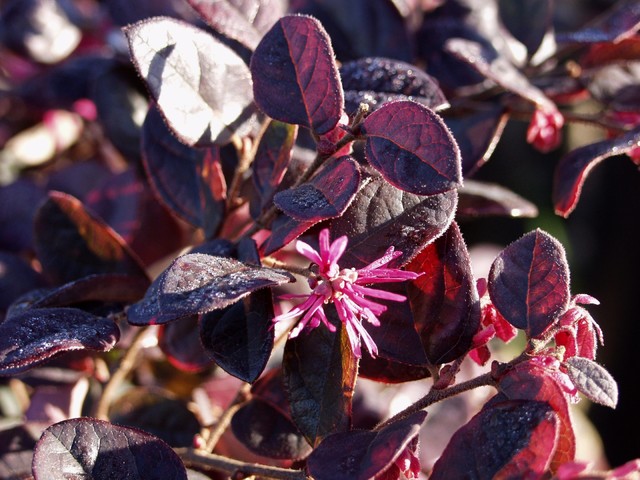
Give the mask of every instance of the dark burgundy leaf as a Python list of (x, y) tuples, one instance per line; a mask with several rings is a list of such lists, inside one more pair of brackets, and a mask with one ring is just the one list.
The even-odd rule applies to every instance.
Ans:
[(618, 387), (616, 382), (606, 369), (593, 361), (586, 358), (574, 356), (565, 361), (564, 365), (567, 369), (567, 373), (580, 392), (594, 402), (612, 408), (616, 407), (618, 400)]
[(318, 173), (308, 182), (293, 188), (281, 191), (275, 195), (273, 199), (276, 206), (286, 214), (296, 220), (303, 221), (317, 222), (342, 215), (352, 201), (360, 186), (361, 175), (358, 165), (351, 156), (344, 156), (329, 159)]
[(558, 36), (558, 41), (563, 42), (591, 43), (606, 42), (616, 43), (633, 36), (640, 26), (640, 5), (636, 2), (632, 0), (628, 1), (615, 2), (609, 11), (587, 26), (576, 31), (566, 33)]
[[(361, 58), (375, 56), (392, 58), (404, 61), (410, 61), (412, 57), (412, 44), (406, 24), (396, 7), (388, 0), (307, 0), (303, 2), (294, 2), (300, 4), (294, 11), (310, 15), (318, 19), (324, 25), (333, 41), (338, 59), (344, 62)], [(358, 28), (354, 28), (354, 19), (358, 21)]]
[(545, 402), (524, 400), (497, 403), (485, 408), (454, 434), (442, 455), (435, 464), (430, 479), (439, 480), (454, 478), (475, 478), (479, 479), (502, 478), (523, 478), (530, 475), (537, 477), (542, 475), (547, 469), (556, 444), (558, 432), (558, 420), (551, 406)]
[(511, 92), (547, 110), (556, 109), (552, 101), (538, 88), (531, 83), (528, 78), (504, 57), (496, 54), (495, 51), (480, 43), (460, 38), (456, 38), (448, 41), (445, 46), (446, 50), (472, 66), (481, 74)]
[(294, 281), (294, 277), (286, 271), (250, 265), (234, 259), (203, 254), (186, 254), (176, 259), (163, 275), (159, 288), (159, 304), (162, 314), (174, 314), (175, 318), (224, 308), (236, 302), (253, 291)]
[(9, 253), (0, 251), (0, 321), (11, 304), (20, 296), (34, 289), (46, 286), (44, 280), (41, 275), (37, 272), (24, 260), (19, 256)]
[[(377, 327), (365, 328), (370, 334), (378, 348), (378, 356), (395, 363), (400, 363), (417, 367), (424, 367), (428, 364), (420, 339), (414, 325), (414, 318), (408, 301), (398, 302), (392, 301), (376, 300), (386, 306), (387, 310), (379, 316), (381, 325)], [(383, 285), (376, 285), (376, 289), (388, 291), (407, 297), (407, 291), (403, 284), (392, 283)]]
[(508, 0), (498, 0), (500, 18), (511, 34), (521, 42), (526, 47), (529, 57), (533, 56), (539, 48), (542, 43), (545, 36), (551, 29), (553, 20), (554, 8), (553, 0), (528, 0), (517, 2), (512, 2)]
[(342, 216), (332, 221), (330, 229), (333, 239), (346, 234), (349, 238), (348, 248), (342, 258), (344, 266), (360, 268), (383, 256), (390, 245), (404, 253), (397, 262), (404, 265), (447, 229), (453, 219), (457, 203), (457, 194), (455, 190), (432, 196), (420, 196), (397, 189), (378, 176), (374, 176), (358, 193), (352, 204)]
[(260, 253), (264, 256), (268, 255), (282, 248), (297, 238), (310, 228), (314, 226), (316, 222), (312, 221), (299, 221), (285, 215), (281, 215), (275, 219), (271, 226), (271, 234), (260, 246)]
[(366, 103), (371, 111), (377, 109), (385, 102), (402, 99), (416, 101), (434, 110), (442, 109), (449, 105), (436, 80), (416, 66), (401, 61), (378, 57), (368, 57), (343, 64), (340, 69), (340, 74), (345, 97), (346, 112), (352, 113), (356, 111), (361, 103)]
[(94, 274), (79, 279), (42, 293), (37, 299), (29, 304), (29, 308), (64, 307), (91, 301), (129, 303), (139, 300), (143, 297), (150, 284), (149, 280), (143, 277), (124, 274)]
[(226, 184), (223, 176), (218, 146), (207, 149), (195, 149), (182, 144), (170, 133), (157, 108), (150, 108), (143, 125), (142, 136), (142, 150), (144, 166), (151, 184), (160, 200), (178, 216), (197, 227), (203, 228), (207, 238), (211, 238), (217, 231), (222, 221), (225, 209)]
[(255, 101), (265, 114), (276, 120), (306, 126), (317, 134), (325, 134), (336, 126), (342, 114), (343, 104), (343, 94), (330, 40), (322, 25), (314, 18), (302, 16), (287, 16), (280, 19), (264, 37), (256, 49), (251, 59), (251, 69)]
[(473, 337), (478, 330), (480, 322), (480, 300), (471, 269), (470, 260), (464, 241), (458, 227), (454, 221), (444, 235), (428, 246), (405, 267), (408, 270), (423, 274), (407, 285), (411, 307), (427, 358), (433, 366), (453, 361), (464, 355), (469, 351)]
[(525, 330), (529, 338), (535, 338), (545, 331), (567, 307), (570, 299), (569, 282), (569, 270), (563, 246), (555, 239), (545, 232), (539, 229), (522, 237), (505, 248), (494, 261), (489, 276), (489, 292), (493, 303), (503, 317), (515, 327)]
[(472, 175), (489, 160), (501, 136), (508, 119), (504, 107), (498, 106), (463, 116), (445, 116), (444, 119), (447, 126), (450, 130), (460, 149), (463, 175), (466, 178)]
[(108, 178), (99, 186), (87, 194), (84, 201), (87, 207), (98, 215), (121, 236), (146, 265), (150, 264), (180, 249), (184, 244), (184, 235), (175, 219), (163, 205), (159, 204), (149, 185), (137, 173), (135, 167)]
[(549, 368), (535, 358), (534, 360), (520, 363), (506, 373), (499, 381), (499, 389), (501, 393), (493, 398), (491, 402), (500, 402), (504, 400), (534, 400), (548, 403), (554, 409), (559, 421), (559, 431), (556, 446), (551, 463), (551, 468), (554, 472), (560, 464), (574, 460), (576, 445), (576, 441), (566, 394), (559, 382), (553, 377), (560, 372)]
[(423, 411), (419, 411), (400, 420), (390, 423), (378, 431), (354, 431), (334, 434), (326, 437), (308, 458), (308, 469), (315, 480), (366, 480), (374, 478), (393, 464), (407, 446), (418, 434), (427, 414)]
[(110, 480), (114, 478), (125, 478), (135, 480), (187, 480), (186, 471), (179, 457), (164, 441), (140, 430), (119, 426), (103, 421), (87, 418), (77, 418), (55, 424), (46, 429), (35, 448), (33, 464), (33, 472), (36, 480), (55, 478), (84, 477), (89, 476), (95, 480)]
[(474, 180), (465, 180), (464, 186), (458, 190), (459, 198), (457, 213), (457, 218), (471, 218), (491, 216), (504, 216), (520, 218), (532, 218), (538, 216), (538, 210), (535, 204), (532, 203), (504, 187), (497, 184), (490, 183)]
[(608, 107), (611, 110), (618, 112), (637, 112), (640, 108), (640, 62), (619, 62), (585, 72), (583, 79), (591, 96)]
[(397, 362), (381, 357), (372, 358), (365, 349), (359, 364), (358, 376), (380, 382), (392, 384), (408, 382), (423, 379), (430, 376), (430, 372), (427, 365), (420, 366)]
[(156, 278), (151, 284), (143, 298), (139, 301), (130, 306), (127, 310), (127, 319), (130, 324), (138, 326), (155, 325), (161, 325), (185, 317), (190, 316), (190, 314), (182, 314), (166, 313), (162, 312), (159, 301), (160, 288), (166, 274), (166, 270)]
[(338, 325), (337, 314), (329, 310), (330, 317), (336, 319), (337, 332), (330, 332), (326, 327), (317, 328), (287, 341), (285, 345), (283, 361), (283, 372), (293, 421), (312, 446), (330, 434), (348, 430), (350, 426), (352, 397), (357, 375), (357, 360), (352, 353), (344, 326)]
[(90, 99), (94, 102), (97, 112), (99, 121), (107, 137), (124, 157), (132, 163), (137, 163), (140, 159), (140, 142), (141, 128), (139, 119), (144, 115), (148, 107), (148, 103), (145, 93), (143, 84), (132, 66), (128, 64), (124, 65), (120, 62), (114, 60), (113, 62), (100, 65), (100, 69), (92, 73), (91, 94)]
[(36, 250), (44, 271), (56, 283), (67, 283), (91, 274), (110, 273), (128, 274), (142, 278), (147, 278), (140, 262), (121, 237), (102, 221), (92, 215), (79, 200), (71, 196), (57, 192), (50, 192), (48, 200), (40, 207), (36, 215), (34, 227)]
[(457, 145), (450, 132), (440, 117), (423, 105), (410, 101), (398, 101), (388, 103), (368, 116), (362, 124), (361, 131), (366, 137), (366, 159), (377, 170), (393, 185), (408, 192), (420, 195), (431, 195), (445, 192), (460, 186), (462, 182), (460, 152)]
[(631, 131), (612, 139), (604, 140), (572, 150), (561, 159), (556, 168), (554, 176), (553, 200), (556, 213), (566, 218), (575, 208), (579, 199), (584, 181), (593, 168), (603, 160), (610, 157), (628, 152), (634, 148), (640, 147), (640, 126)]
[(172, 365), (181, 370), (189, 372), (200, 372), (213, 365), (213, 361), (203, 346), (200, 339), (199, 326), (200, 315), (193, 315), (188, 317), (179, 319), (176, 321), (162, 325), (158, 335), (158, 345)]
[(100, 351), (109, 351), (119, 339), (119, 330), (116, 324), (110, 319), (95, 316), (81, 310), (70, 308), (48, 308), (27, 310), (11, 316), (0, 323), (0, 375), (12, 375), (34, 367), (58, 353), (66, 351), (84, 349)]
[(583, 68), (591, 68), (605, 66), (613, 63), (631, 61), (636, 61), (640, 60), (640, 38), (636, 37), (632, 37), (623, 40), (617, 43), (598, 43), (591, 46), (588, 51), (579, 62)]
[(237, 411), (232, 419), (231, 427), (235, 436), (250, 450), (256, 454), (270, 458), (295, 460), (306, 457), (312, 449), (289, 418), (270, 404), (258, 399), (252, 399)]
[(109, 410), (109, 418), (114, 423), (126, 427), (133, 427), (155, 436), (164, 441), (173, 447), (192, 447), (194, 436), (200, 431), (200, 425), (194, 413), (190, 411), (185, 401), (175, 398), (170, 394), (159, 389), (150, 390), (144, 387), (130, 388), (112, 404)]
[(213, 311), (202, 316), (200, 327), (200, 337), (206, 352), (215, 360), (218, 365), (230, 374), (246, 382), (252, 383), (258, 378), (264, 369), (273, 349), (274, 335), (272, 320), (274, 316), (272, 296), (270, 290), (266, 289), (255, 292), (248, 297), (222, 310)]
[(46, 190), (53, 190), (63, 192), (84, 200), (86, 195), (94, 189), (99, 187), (105, 178), (113, 175), (111, 171), (103, 162), (96, 159), (89, 160), (73, 163), (65, 168), (52, 173), (49, 177), (46, 184)]
[(285, 1), (278, 0), (188, 0), (189, 3), (212, 28), (223, 35), (239, 42), (251, 50), (255, 49), (263, 35), (286, 11)]
[(208, 146), (228, 143), (234, 134), (241, 136), (247, 133), (252, 126), (253, 109), (251, 94), (251, 79), (249, 70), (244, 62), (235, 52), (208, 33), (179, 20), (159, 17), (140, 22), (125, 28), (132, 56), (140, 74), (146, 81), (150, 91), (172, 130), (182, 142), (188, 145)]
[(18, 1), (11, 1), (3, 5), (0, 25), (2, 32), (0, 39), (5, 46), (38, 62), (49, 64), (54, 64), (66, 58), (79, 44), (82, 34), (79, 28), (71, 22), (65, 11), (59, 2), (47, 0), (22, 0)]
[(15, 252), (19, 252), (33, 249), (33, 222), (38, 206), (46, 197), (45, 190), (30, 180), (21, 178), (10, 184), (0, 187), (0, 249)]
[(257, 193), (251, 204), (251, 215), (256, 218), (272, 205), (273, 196), (275, 192), (282, 188), (282, 183), (292, 158), (293, 146), (297, 136), (298, 126), (275, 121), (271, 121), (260, 140), (252, 166), (253, 175), (252, 176), (253, 184)]

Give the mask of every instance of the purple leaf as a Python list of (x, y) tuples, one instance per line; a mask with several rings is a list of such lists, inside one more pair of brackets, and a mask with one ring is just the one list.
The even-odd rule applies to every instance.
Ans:
[(41, 275), (37, 272), (22, 258), (14, 254), (0, 251), (0, 322), (10, 305), (20, 296), (34, 289), (44, 287), (45, 283)]
[(575, 149), (564, 156), (557, 165), (554, 176), (553, 199), (556, 213), (566, 218), (575, 208), (579, 199), (584, 182), (593, 168), (603, 160), (610, 157), (628, 152), (635, 148), (640, 147), (640, 126), (629, 132), (612, 139), (604, 140)]
[(407, 270), (423, 274), (408, 284), (409, 299), (415, 320), (416, 328), (420, 334), (427, 358), (433, 366), (453, 361), (464, 355), (469, 351), (473, 337), (478, 330), (480, 322), (480, 302), (474, 278), (471, 270), (470, 259), (460, 231), (454, 221), (444, 235), (428, 246), (406, 266)]
[(179, 20), (159, 17), (142, 21), (125, 28), (132, 56), (136, 66), (172, 130), (182, 142), (188, 145), (206, 146), (228, 143), (233, 135), (244, 135), (250, 131), (253, 114), (250, 73), (245, 63), (235, 52), (208, 33)]
[(535, 338), (545, 331), (567, 307), (570, 299), (569, 282), (569, 270), (563, 246), (555, 239), (545, 232), (539, 229), (522, 237), (505, 248), (494, 261), (490, 270), (488, 287), (492, 302), (503, 317), (516, 328), (525, 330), (529, 338)]
[(544, 360), (539, 362), (540, 356), (532, 360), (518, 364), (507, 372), (499, 381), (499, 388), (500, 394), (495, 396), (491, 401), (497, 403), (507, 400), (524, 400), (545, 402), (552, 407), (559, 421), (559, 431), (556, 445), (551, 462), (551, 468), (554, 472), (562, 463), (573, 461), (575, 456), (576, 442), (573, 425), (571, 418), (566, 394), (563, 388), (554, 377), (558, 372), (544, 366)]
[(250, 265), (231, 258), (219, 257), (203, 254), (186, 254), (176, 259), (162, 276), (159, 288), (159, 305), (162, 315), (173, 315), (177, 318), (198, 313), (202, 314), (213, 310), (225, 308), (256, 290), (294, 281), (294, 277), (285, 271)]
[(379, 382), (391, 384), (408, 382), (423, 379), (430, 376), (430, 372), (427, 365), (418, 366), (394, 361), (380, 357), (372, 358), (365, 350), (360, 361), (358, 374), (360, 377), (365, 378)]
[(368, 57), (343, 64), (340, 69), (340, 74), (345, 97), (346, 109), (350, 114), (358, 109), (360, 103), (366, 103), (371, 111), (375, 110), (388, 101), (399, 100), (413, 100), (435, 110), (443, 109), (449, 105), (436, 80), (416, 66), (400, 61), (378, 57)]
[(606, 369), (593, 361), (586, 358), (573, 356), (564, 362), (568, 374), (572, 381), (578, 389), (582, 393), (593, 402), (612, 408), (616, 407), (618, 400), (618, 387), (616, 382)]
[[(311, 445), (315, 445), (328, 435), (349, 429), (351, 418), (351, 402), (357, 376), (357, 359), (353, 356), (344, 325), (337, 326), (337, 332), (331, 332), (326, 328), (317, 328), (299, 336), (288, 340), (285, 345), (283, 361), (283, 372), (293, 421)], [(332, 313), (330, 309), (327, 314), (337, 318), (337, 313)]]
[(167, 356), (167, 360), (174, 366), (179, 369), (188, 372), (201, 372), (213, 365), (213, 361), (204, 348), (200, 339), (199, 328), (200, 315), (192, 315), (173, 322), (162, 325), (159, 331), (158, 338), (158, 344), (163, 353)]
[(281, 191), (274, 196), (274, 202), (277, 207), (290, 217), (303, 222), (310, 221), (317, 222), (342, 215), (352, 201), (359, 188), (361, 176), (358, 165), (351, 156), (344, 156), (329, 159), (318, 173), (308, 182), (293, 188)]
[(460, 152), (454, 139), (441, 118), (425, 106), (411, 101), (397, 101), (388, 103), (368, 116), (362, 124), (361, 131), (366, 137), (365, 153), (367, 160), (385, 179), (398, 188), (419, 195), (431, 195), (445, 192), (460, 186), (462, 182)]
[(246, 382), (251, 383), (257, 379), (263, 371), (271, 354), (274, 342), (273, 319), (273, 302), (270, 290), (265, 289), (253, 293), (248, 297), (224, 309), (210, 312), (202, 316), (200, 326), (200, 338), (206, 352), (223, 369), (230, 374)]
[(554, 12), (554, 5), (552, 0), (528, 0), (517, 2), (512, 2), (508, 0), (499, 0), (499, 12), (501, 20), (511, 34), (521, 42), (526, 47), (529, 57), (532, 57), (537, 51), (541, 45), (546, 34), (551, 31)]
[(634, 1), (621, 1), (613, 4), (609, 11), (587, 26), (576, 31), (563, 34), (558, 36), (558, 42), (592, 43), (607, 42), (616, 43), (635, 35), (640, 25), (640, 5)]
[(523, 478), (529, 475), (536, 477), (541, 476), (547, 469), (556, 444), (558, 433), (558, 420), (551, 406), (546, 402), (523, 400), (496, 403), (486, 407), (453, 435), (441, 456), (434, 465), (430, 480), (441, 480), (453, 478), (476, 478), (480, 479), (499, 478)]
[(90, 301), (129, 303), (139, 300), (143, 297), (150, 284), (148, 278), (123, 274), (94, 274), (79, 279), (50, 290), (40, 296), (27, 306), (31, 308), (63, 307)]
[(115, 478), (125, 478), (135, 480), (186, 480), (187, 476), (184, 466), (177, 455), (164, 441), (140, 430), (114, 425), (107, 422), (88, 418), (77, 418), (55, 424), (46, 429), (36, 445), (33, 463), (34, 479), (80, 477), (89, 476), (96, 480), (109, 480)]
[(0, 478), (4, 478), (10, 480), (17, 479), (29, 479), (31, 475), (31, 467), (34, 448), (36, 441), (26, 424), (21, 424), (0, 430)]
[(0, 375), (12, 375), (34, 367), (58, 353), (66, 351), (84, 349), (100, 351), (109, 351), (119, 339), (120, 332), (116, 324), (110, 319), (95, 316), (81, 310), (70, 308), (49, 308), (22, 311), (5, 319), (0, 325)]
[[(388, 0), (306, 0), (302, 2), (292, 2), (292, 7), (298, 13), (307, 14), (319, 19), (334, 41), (334, 46), (338, 60), (345, 61), (366, 57), (379, 56), (408, 61), (412, 58), (412, 43), (406, 23), (394, 5)], [(358, 28), (354, 28), (354, 19), (358, 20)]]
[(404, 253), (397, 262), (404, 265), (447, 229), (453, 219), (457, 203), (457, 194), (455, 190), (432, 196), (420, 196), (399, 190), (378, 176), (374, 176), (359, 192), (351, 205), (342, 216), (332, 221), (331, 228), (332, 239), (346, 234), (349, 238), (348, 248), (342, 258), (345, 266), (360, 268), (384, 255), (390, 245)]
[(91, 274), (111, 273), (126, 274), (143, 278), (148, 278), (139, 261), (121, 237), (102, 221), (91, 214), (77, 198), (58, 192), (50, 192), (48, 200), (38, 209), (34, 224), (36, 250), (45, 272), (56, 283), (67, 283)]
[(459, 198), (457, 213), (457, 218), (473, 218), (491, 216), (505, 216), (517, 218), (532, 218), (538, 216), (538, 210), (535, 204), (525, 199), (508, 189), (497, 184), (490, 183), (474, 180), (465, 180), (464, 186), (458, 190)]
[(298, 133), (298, 126), (275, 121), (271, 121), (261, 138), (256, 153), (252, 167), (252, 179), (257, 195), (252, 199), (251, 208), (251, 213), (254, 218), (258, 218), (260, 214), (272, 205), (273, 195), (283, 187), (282, 183), (292, 158), (293, 147)]
[(225, 36), (239, 42), (251, 50), (255, 50), (264, 33), (281, 17), (285, 14), (286, 10), (285, 2), (281, 0), (188, 0), (188, 2), (213, 29)]
[(498, 105), (493, 108), (476, 112), (462, 117), (450, 116), (443, 117), (459, 147), (461, 152), (462, 172), (465, 179), (471, 176), (489, 160), (501, 136), (508, 119), (508, 116), (503, 107)]
[(342, 114), (343, 104), (343, 94), (330, 40), (322, 25), (314, 18), (302, 16), (287, 16), (280, 19), (263, 38), (253, 54), (250, 65), (253, 81), (253, 90), (256, 102), (263, 112), (274, 119), (307, 127), (319, 135), (327, 133), (336, 126)]
[(260, 246), (260, 253), (264, 256), (268, 255), (282, 248), (297, 238), (310, 228), (314, 226), (316, 222), (312, 221), (299, 221), (285, 215), (281, 215), (275, 219), (271, 226), (271, 234)]
[(231, 427), (236, 438), (254, 453), (268, 458), (296, 460), (307, 456), (311, 450), (308, 443), (292, 422), (290, 418), (267, 402), (254, 398), (240, 408), (232, 418)]
[(182, 144), (170, 133), (157, 108), (150, 108), (142, 128), (142, 159), (150, 182), (160, 200), (176, 214), (194, 226), (203, 228), (206, 237), (211, 238), (220, 226), (225, 210), (226, 185), (222, 172), (218, 146), (207, 149), (195, 149)]
[(636, 37), (632, 37), (623, 40), (617, 43), (600, 43), (593, 45), (583, 57), (580, 62), (581, 67), (588, 69), (605, 66), (616, 63), (630, 61), (636, 61), (640, 60), (640, 38)]
[(445, 49), (473, 67), (481, 74), (511, 92), (547, 110), (556, 110), (555, 105), (542, 91), (531, 83), (528, 78), (504, 57), (499, 55), (480, 43), (455, 37), (446, 43)]
[(367, 480), (376, 477), (390, 467), (418, 434), (427, 414), (423, 411), (419, 411), (400, 420), (390, 423), (378, 431), (366, 431), (358, 430), (330, 435), (324, 439), (308, 458), (308, 469), (315, 480)]

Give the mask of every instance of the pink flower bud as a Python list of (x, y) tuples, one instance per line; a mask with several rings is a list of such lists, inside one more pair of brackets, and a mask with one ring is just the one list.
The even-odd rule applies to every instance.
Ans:
[(544, 153), (546, 153), (556, 148), (561, 144), (562, 138), (562, 128), (564, 124), (564, 118), (560, 112), (556, 109), (551, 110), (538, 108), (534, 113), (530, 124), (528, 128), (526, 138), (528, 143), (532, 144), (535, 148)]

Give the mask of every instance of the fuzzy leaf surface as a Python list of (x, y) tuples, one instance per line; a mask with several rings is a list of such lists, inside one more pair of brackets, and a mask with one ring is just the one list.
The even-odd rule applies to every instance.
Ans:
[(333, 239), (346, 234), (349, 238), (349, 243), (342, 260), (345, 266), (360, 268), (383, 256), (389, 246), (393, 246), (404, 254), (396, 261), (400, 264), (405, 264), (448, 228), (454, 216), (458, 197), (456, 190), (430, 196), (420, 196), (398, 189), (376, 175), (359, 191), (351, 205), (342, 216), (332, 221), (330, 229)]
[(326, 328), (316, 328), (286, 342), (283, 360), (283, 371), (285, 386), (288, 393), (292, 419), (300, 431), (313, 446), (330, 434), (348, 430), (350, 426), (352, 398), (357, 376), (357, 360), (351, 351), (345, 328), (336, 319), (337, 332), (331, 332)]
[(358, 165), (352, 157), (348, 156), (329, 159), (322, 168), (310, 181), (293, 188), (281, 191), (274, 196), (274, 204), (290, 217), (303, 222), (310, 221), (317, 222), (339, 216), (345, 211), (353, 199), (359, 188), (361, 176)]
[(480, 322), (480, 301), (471, 268), (469, 255), (458, 227), (454, 221), (445, 234), (429, 245), (405, 267), (408, 270), (423, 274), (408, 284), (409, 299), (415, 320), (416, 328), (420, 334), (427, 357), (432, 366), (450, 362), (467, 353)]
[(91, 477), (96, 480), (109, 480), (115, 478), (125, 478), (135, 480), (186, 480), (187, 476), (184, 466), (178, 456), (164, 441), (140, 430), (114, 425), (110, 423), (90, 418), (76, 418), (55, 424), (46, 429), (36, 446), (34, 453), (33, 470), (35, 480)]
[(558, 420), (551, 406), (545, 402), (524, 400), (496, 403), (485, 408), (454, 434), (442, 455), (435, 464), (430, 479), (441, 480), (452, 478), (476, 478), (480, 479), (499, 478), (522, 478), (528, 475), (542, 475), (547, 468), (555, 447), (558, 433)]
[(574, 356), (568, 359), (564, 364), (567, 368), (567, 373), (580, 392), (594, 402), (611, 408), (615, 408), (618, 401), (618, 387), (616, 382), (608, 371), (595, 362), (586, 358)]
[(505, 319), (515, 327), (524, 330), (530, 338), (536, 337), (545, 331), (567, 307), (570, 299), (569, 282), (569, 270), (563, 246), (546, 232), (538, 229), (525, 235), (505, 248), (494, 261), (490, 270), (488, 287), (490, 296), (495, 306)]
[(322, 25), (315, 18), (304, 16), (285, 16), (278, 21), (263, 38), (252, 56), (250, 67), (253, 80), (253, 90), (256, 103), (262, 111), (272, 118), (283, 122), (306, 126), (319, 135), (329, 132), (336, 126), (341, 117), (343, 106), (343, 94), (330, 40)]
[(366, 103), (372, 112), (388, 101), (399, 100), (412, 100), (422, 104), (434, 110), (442, 109), (449, 105), (436, 80), (416, 66), (400, 61), (378, 57), (367, 57), (343, 64), (340, 69), (340, 74), (344, 91), (346, 110), (350, 114), (356, 111), (360, 103)]
[(274, 332), (272, 326), (273, 314), (273, 303), (270, 290), (265, 289), (253, 293), (248, 297), (224, 309), (210, 312), (202, 316), (200, 324), (200, 338), (206, 352), (222, 368), (230, 374), (248, 383), (254, 382), (260, 375), (264, 369), (271, 353), (274, 341)]
[(99, 317), (78, 309), (68, 308), (44, 308), (42, 309), (29, 309), (12, 315), (0, 324), (0, 375), (12, 375), (34, 367), (58, 353), (67, 351), (85, 349), (100, 351), (109, 351), (119, 339), (120, 332), (116, 324), (110, 319)]
[(462, 181), (460, 151), (453, 137), (441, 118), (425, 106), (411, 101), (402, 100), (388, 103), (368, 116), (363, 123), (361, 129), (362, 134), (366, 136), (365, 153), (367, 160), (385, 179), (398, 188), (419, 195), (432, 195), (445, 192), (461, 186)]
[(427, 413), (423, 411), (418, 411), (401, 420), (393, 422), (376, 432), (372, 431), (356, 430), (350, 432), (338, 433), (328, 436), (312, 453), (308, 459), (308, 470), (316, 480), (369, 480), (389, 468), (413, 439), (418, 435), (420, 428), (426, 417)]
[(229, 306), (254, 291), (259, 289), (291, 282), (295, 278), (285, 271), (248, 265), (235, 259), (196, 253), (197, 254), (187, 254), (177, 258), (167, 270), (159, 289), (159, 304), (162, 312), (183, 316), (199, 313), (204, 313)]
[(213, 29), (225, 36), (239, 42), (251, 50), (255, 50), (263, 35), (286, 12), (285, 3), (281, 0), (188, 0), (188, 2)]
[(172, 130), (182, 142), (188, 145), (206, 146), (228, 143), (234, 134), (242, 135), (249, 130), (253, 114), (251, 77), (248, 67), (235, 52), (208, 33), (179, 20), (166, 17), (157, 17), (133, 24), (124, 29), (136, 68), (144, 80)]
[(157, 196), (170, 210), (189, 223), (197, 227), (203, 228), (207, 238), (213, 236), (222, 221), (225, 209), (226, 184), (222, 172), (218, 146), (207, 149), (197, 149), (189, 147), (180, 142), (170, 133), (157, 108), (150, 108), (142, 128), (142, 141), (141, 145), (143, 162), (148, 178)]
[(566, 218), (575, 209), (581, 193), (584, 182), (592, 169), (602, 161), (610, 157), (628, 152), (634, 148), (640, 147), (640, 126), (629, 132), (612, 139), (604, 140), (575, 149), (563, 156), (557, 166), (554, 175), (553, 200), (556, 213)]

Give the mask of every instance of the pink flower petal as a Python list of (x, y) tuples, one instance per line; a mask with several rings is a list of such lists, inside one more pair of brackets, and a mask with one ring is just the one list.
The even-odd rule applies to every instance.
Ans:
[(322, 265), (323, 261), (320, 254), (308, 244), (302, 241), (298, 240), (296, 243), (296, 249), (299, 253), (318, 265)]

